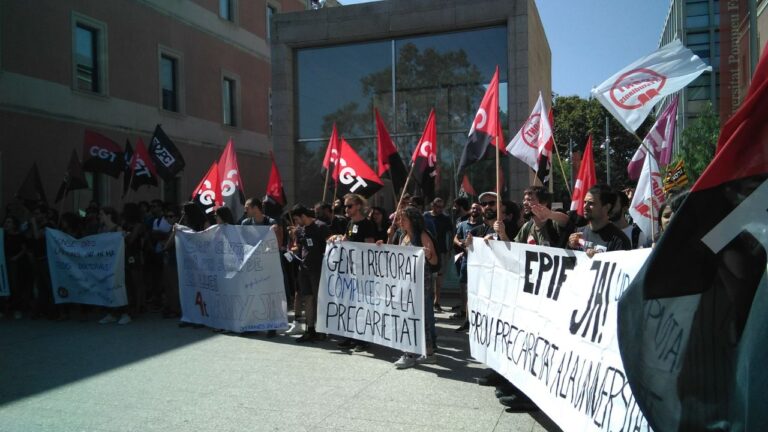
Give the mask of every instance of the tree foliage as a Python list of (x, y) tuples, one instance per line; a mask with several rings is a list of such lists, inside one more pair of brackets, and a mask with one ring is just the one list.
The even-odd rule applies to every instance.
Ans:
[(686, 173), (691, 183), (695, 182), (713, 158), (719, 134), (720, 128), (718, 116), (714, 111), (712, 104), (708, 102), (703, 110), (698, 117), (689, 123), (682, 133), (680, 138), (680, 151), (676, 158), (682, 159), (685, 164)]
[[(605, 119), (608, 118), (608, 128), (610, 139), (610, 184), (618, 188), (634, 187), (636, 183), (628, 179), (626, 167), (640, 144), (637, 138), (623, 127), (596, 99), (586, 99), (576, 96), (553, 96), (554, 134), (558, 152), (562, 160), (566, 176), (570, 177), (569, 141), (574, 140), (574, 159), (578, 160), (585, 147), (589, 134), (593, 135), (593, 154), (598, 182), (606, 182), (606, 164), (605, 149), (600, 149), (606, 138), (605, 127)], [(555, 196), (557, 200), (571, 201), (565, 186), (566, 181), (570, 184), (570, 178), (564, 178), (556, 155), (553, 162)], [(654, 119), (649, 117), (638, 130), (639, 136), (643, 136), (653, 123)], [(574, 170), (574, 179), (578, 173)]]

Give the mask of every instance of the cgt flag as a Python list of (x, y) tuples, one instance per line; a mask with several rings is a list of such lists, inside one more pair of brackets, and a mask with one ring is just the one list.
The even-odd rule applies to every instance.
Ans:
[(408, 172), (395, 146), (377, 109), (374, 109), (376, 121), (377, 133), (378, 167), (378, 175), (381, 177), (388, 175), (392, 182), (395, 192), (399, 192), (404, 187), (408, 174)]
[(414, 168), (414, 175), (422, 190), (423, 196), (431, 198), (435, 196), (435, 187), (437, 171), (436, 160), (437, 162), (437, 137), (435, 113), (434, 107), (430, 113), (422, 135), (420, 140), (416, 147), (412, 156), (412, 161)]
[(323, 161), (322, 166), (323, 170), (327, 170), (331, 169), (331, 164), (335, 164), (337, 158), (340, 153), (341, 149), (341, 141), (339, 137), (335, 122), (333, 125), (332, 132), (326, 151)]
[(500, 130), (498, 110), (498, 93), (499, 69), (497, 65), (496, 70), (485, 94), (471, 126), (467, 142), (462, 153), (457, 172), (461, 174), (470, 165), (485, 158), (486, 154), (490, 145), (496, 145), (495, 138)]
[(141, 186), (145, 185), (152, 186), (158, 186), (157, 176), (154, 165), (151, 160), (142, 139), (138, 137), (135, 150), (132, 155), (128, 165), (129, 169), (128, 173), (129, 177), (128, 186), (135, 191)]
[(768, 122), (764, 119), (768, 108), (768, 56), (765, 51), (757, 67), (744, 102), (722, 128), (715, 157), (695, 184), (661, 237), (643, 268), (619, 301), (618, 320), (618, 341), (629, 384), (640, 408), (654, 430), (725, 430), (740, 431), (763, 430), (768, 423), (768, 406), (766, 402), (768, 339), (768, 280), (766, 276), (768, 241)]
[(218, 162), (214, 161), (204, 177), (193, 191), (192, 196), (192, 201), (196, 203), (199, 207), (203, 209), (206, 214), (213, 212), (215, 208), (222, 205), (220, 189), (218, 166)]
[(534, 171), (538, 171), (539, 165), (539, 159), (543, 156), (549, 158), (551, 153), (551, 148), (547, 151), (547, 145), (552, 137), (552, 129), (547, 116), (541, 92), (539, 92), (538, 98), (532, 112), (523, 126), (508, 144), (506, 148), (508, 152), (522, 161), (527, 165), (531, 167)]
[(674, 142), (678, 101), (678, 97), (676, 94), (670, 103), (658, 118), (646, 136), (642, 144), (635, 153), (627, 167), (629, 178), (636, 181), (640, 176), (647, 153), (646, 147), (651, 150), (654, 158), (657, 162), (659, 168), (663, 168), (667, 166), (671, 160), (672, 150)]
[(266, 196), (278, 203), (282, 207), (287, 204), (287, 200), (279, 171), (274, 159), (274, 154), (270, 151), (271, 164), (272, 163), (266, 191)]
[(590, 135), (583, 154), (577, 178), (573, 190), (570, 210), (575, 211), (578, 215), (583, 215), (583, 201), (587, 191), (596, 183), (596, 177), (593, 157), (592, 142), (592, 136)]
[(55, 203), (59, 202), (71, 191), (81, 189), (88, 189), (89, 185), (84, 175), (80, 161), (74, 149), (73, 149), (66, 173), (55, 198)]
[(174, 179), (178, 173), (184, 169), (185, 163), (183, 156), (176, 146), (164, 132), (158, 123), (155, 129), (149, 148), (149, 153), (151, 157), (157, 173), (163, 180), (170, 181)]
[(655, 52), (636, 61), (623, 69), (592, 90), (592, 94), (629, 132), (634, 132), (642, 123), (656, 104), (666, 96), (677, 92), (704, 72), (713, 70), (689, 49), (676, 39)]
[(117, 178), (123, 173), (125, 165), (123, 151), (117, 143), (102, 135), (92, 131), (86, 130), (84, 135), (83, 152), (84, 157), (83, 164), (83, 170), (91, 172), (103, 173), (112, 177)]
[(383, 185), (382, 181), (374, 171), (366, 164), (342, 136), (341, 141), (341, 151), (337, 166), (338, 168), (334, 169), (333, 177), (338, 183), (338, 190), (341, 195), (348, 193), (353, 193), (358, 194), (367, 198), (371, 196), (380, 189)]
[(245, 196), (239, 171), (236, 154), (233, 142), (230, 138), (218, 162), (218, 176), (220, 195), (220, 199), (223, 205), (230, 208), (234, 215), (239, 215), (242, 211), (245, 201)]

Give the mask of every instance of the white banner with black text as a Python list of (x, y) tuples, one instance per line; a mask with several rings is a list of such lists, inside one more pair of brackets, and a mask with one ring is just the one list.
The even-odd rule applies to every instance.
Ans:
[(77, 239), (55, 229), (45, 228), (45, 234), (47, 255), (55, 304), (68, 303), (76, 303), (112, 307), (124, 306), (128, 303), (125, 282), (124, 234), (120, 232), (97, 234)]
[(602, 253), (590, 258), (583, 252), (513, 243), (475, 239), (469, 253), (468, 270), (468, 301), (470, 325), (469, 337), (472, 356), (497, 371), (523, 392), (563, 429), (580, 431), (649, 430), (647, 422), (638, 408), (626, 378), (617, 342), (617, 306), (619, 298), (640, 269), (650, 253), (650, 249)]
[(202, 232), (195, 232), (179, 225), (175, 235), (176, 255), (179, 277), (179, 290), (183, 321), (239, 333), (287, 328), (287, 304), (277, 242), (274, 232), (267, 226), (215, 225)]
[(422, 248), (413, 247), (352, 242), (332, 242), (326, 246), (318, 297), (317, 331), (374, 343), (411, 353), (426, 354), (424, 312), (424, 253)]

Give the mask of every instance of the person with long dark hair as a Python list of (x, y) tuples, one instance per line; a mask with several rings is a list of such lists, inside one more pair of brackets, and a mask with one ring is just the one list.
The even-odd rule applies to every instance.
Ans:
[(375, 227), (375, 235), (374, 237), (375, 241), (380, 241), (387, 242), (387, 232), (391, 224), (391, 223), (386, 215), (387, 215), (386, 211), (381, 207), (377, 206), (372, 206), (369, 211), (368, 215), (368, 219), (372, 221)]
[(436, 346), (435, 335), (435, 321), (433, 305), (433, 269), (440, 265), (439, 253), (436, 248), (435, 243), (425, 226), (424, 218), (420, 210), (414, 207), (406, 207), (400, 211), (396, 218), (400, 228), (400, 235), (396, 237), (397, 244), (404, 246), (422, 247), (424, 249), (425, 265), (423, 270), (424, 276), (424, 312), (426, 356), (418, 356), (412, 353), (404, 352), (400, 359), (395, 362), (395, 366), (399, 369), (403, 369), (412, 367), (419, 363), (430, 364), (436, 363), (436, 357), (434, 353)]

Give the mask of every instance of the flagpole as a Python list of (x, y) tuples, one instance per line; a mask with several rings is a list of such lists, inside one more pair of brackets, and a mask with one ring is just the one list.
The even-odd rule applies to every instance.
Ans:
[[(563, 176), (563, 180), (569, 195), (570, 196), (571, 195), (571, 191), (566, 177), (561, 157), (560, 157), (556, 142), (554, 136), (554, 132), (552, 135), (553, 144), (560, 168), (561, 168), (561, 172)], [(552, 181), (549, 183), (551, 184), (554, 182)]]
[(65, 182), (65, 187), (63, 196), (59, 205), (59, 208), (57, 224), (57, 228), (60, 226), (61, 222), (62, 214), (63, 210), (64, 202), (69, 191), (69, 184), (70, 182), (68, 178)]
[(330, 169), (330, 162), (327, 171), (326, 169), (326, 173), (324, 185), (322, 198), (322, 202), (325, 202), (326, 198), (326, 193), (327, 193), (329, 177)]
[(500, 148), (499, 150), (500, 145), (498, 136), (494, 137), (496, 141), (495, 149), (496, 169), (496, 188), (497, 210), (497, 220), (499, 217), (498, 213), (501, 207), (501, 195), (500, 188), (501, 190), (500, 179)]

